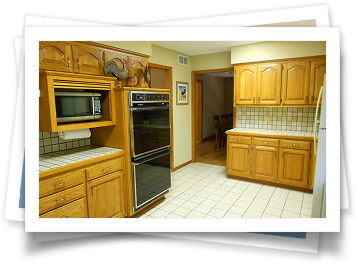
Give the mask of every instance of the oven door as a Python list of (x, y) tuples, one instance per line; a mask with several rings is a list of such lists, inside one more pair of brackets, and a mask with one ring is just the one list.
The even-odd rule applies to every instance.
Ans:
[(132, 174), (134, 202), (134, 212), (140, 209), (152, 201), (156, 198), (168, 191), (171, 186), (171, 180), (170, 157), (171, 150), (165, 150), (155, 155), (150, 155), (140, 159), (133, 159), (132, 164)]
[(130, 113), (130, 130), (131, 152), (131, 156), (134, 158), (147, 154), (151, 152), (154, 152), (170, 147), (170, 110), (171, 106), (162, 106), (158, 107), (130, 107), (129, 111)]

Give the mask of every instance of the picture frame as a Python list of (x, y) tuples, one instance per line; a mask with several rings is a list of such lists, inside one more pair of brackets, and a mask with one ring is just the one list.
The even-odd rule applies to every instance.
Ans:
[(188, 105), (188, 93), (189, 85), (187, 82), (183, 82), (177, 81), (176, 84), (176, 104), (179, 105)]

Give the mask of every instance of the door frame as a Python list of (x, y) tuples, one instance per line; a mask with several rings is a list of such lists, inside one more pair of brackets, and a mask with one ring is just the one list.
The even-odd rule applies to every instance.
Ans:
[[(201, 116), (200, 120), (201, 124), (201, 133), (200, 138), (201, 142), (200, 140), (201, 143), (203, 139), (203, 118), (202, 120), (203, 112), (203, 103), (202, 105), (203, 101), (203, 81), (199, 80), (197, 80), (196, 84), (199, 83), (201, 83), (202, 90), (201, 93), (201, 99), (200, 99), (196, 97), (196, 106), (197, 106), (199, 102), (197, 101), (201, 100), (201, 108), (202, 106), (201, 112)], [(197, 132), (197, 126), (200, 125), (196, 123), (196, 134)], [(196, 95), (197, 97), (197, 93), (198, 91), (196, 86), (196, 88)], [(196, 115), (198, 112), (196, 108), (196, 110)], [(196, 138), (196, 143), (198, 139)], [(196, 117), (198, 117), (197, 114)], [(197, 137), (197, 133), (196, 136)]]
[[(173, 88), (172, 83), (173, 85), (172, 76), (172, 67), (153, 63), (148, 62), (148, 67), (158, 69), (165, 70), (165, 88), (170, 90), (170, 105), (173, 106), (173, 94), (172, 92)], [(173, 141), (174, 137), (173, 130), (173, 108), (170, 108), (170, 123), (171, 127), (170, 134), (170, 142), (171, 150), (174, 151)], [(171, 152), (170, 157), (170, 164), (171, 170), (173, 170), (174, 162), (174, 152)], [(151, 82), (150, 80), (150, 84), (151, 86)]]
[[(196, 121), (196, 89), (197, 75), (200, 74), (210, 73), (223, 72), (234, 71), (234, 67), (229, 67), (231, 68), (224, 68), (216, 69), (204, 70), (192, 71), (191, 74), (192, 100), (191, 112), (192, 128), (192, 161), (193, 163), (197, 161), (197, 152)], [(233, 105), (233, 127), (235, 127), (235, 123), (236, 109)]]

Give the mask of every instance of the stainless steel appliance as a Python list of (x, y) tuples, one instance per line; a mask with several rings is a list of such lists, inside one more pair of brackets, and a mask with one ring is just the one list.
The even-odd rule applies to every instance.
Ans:
[(135, 212), (166, 192), (171, 186), (171, 177), (170, 154), (172, 152), (170, 142), (170, 132), (171, 128), (170, 121), (170, 116), (169, 93), (145, 92), (129, 92), (129, 117), (131, 149), (133, 193), (134, 195), (133, 202)]
[(91, 120), (95, 120), (102, 119), (102, 108), (101, 104), (102, 100), (100, 93), (84, 92), (80, 91), (55, 91), (55, 100), (57, 120), (58, 123), (75, 122), (80, 121)]

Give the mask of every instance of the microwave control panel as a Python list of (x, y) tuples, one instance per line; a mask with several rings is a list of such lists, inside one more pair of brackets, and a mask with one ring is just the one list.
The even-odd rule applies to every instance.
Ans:
[(99, 114), (103, 113), (101, 111), (101, 101), (100, 97), (94, 97), (94, 112), (95, 114)]

